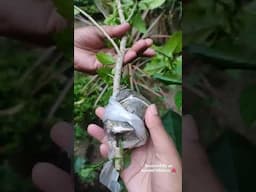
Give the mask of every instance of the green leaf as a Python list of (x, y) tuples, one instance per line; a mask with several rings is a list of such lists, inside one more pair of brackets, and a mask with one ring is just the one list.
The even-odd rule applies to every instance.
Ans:
[(256, 95), (256, 85), (251, 85), (243, 90), (240, 96), (240, 110), (241, 116), (245, 123), (249, 126), (256, 122), (256, 99), (255, 101)]
[(179, 56), (175, 58), (174, 63), (176, 66), (176, 71), (175, 69), (176, 74), (180, 75), (181, 77), (182, 75), (182, 56)]
[(98, 9), (104, 16), (106, 18), (108, 17), (112, 10), (112, 0), (94, 0), (94, 3)]
[(242, 46), (235, 45), (230, 43), (224, 42), (223, 44), (221, 43), (216, 47), (210, 47), (202, 45), (192, 45), (187, 48), (188, 52), (193, 53), (191, 54), (196, 54), (209, 58), (213, 59), (212, 62), (216, 60), (215, 64), (221, 67), (225, 67), (235, 68), (237, 67), (246, 69), (251, 68), (255, 69), (255, 54), (253, 55), (250, 53), (251, 49), (254, 50), (252, 49), (254, 48), (248, 49)]
[(71, 60), (71, 57), (73, 61), (73, 29), (73, 28), (69, 27), (61, 31), (54, 34), (53, 33), (53, 38), (56, 44), (57, 48), (63, 52), (65, 57), (70, 60)]
[(93, 181), (96, 175), (94, 169), (90, 167), (89, 168), (85, 168), (81, 170), (80, 175), (80, 176), (83, 182), (84, 181), (89, 182)]
[(135, 27), (139, 32), (144, 33), (148, 30), (146, 30), (146, 25), (144, 20), (142, 18), (141, 14), (138, 13), (134, 15), (131, 20), (131, 25), (132, 23), (133, 27)]
[(176, 32), (169, 38), (165, 44), (161, 49), (162, 52), (169, 56), (172, 56), (173, 54), (180, 53), (182, 50), (182, 32), (178, 31), (179, 32)]
[(144, 71), (150, 75), (152, 75), (156, 73), (161, 73), (161, 72), (166, 65), (164, 61), (163, 60), (163, 56), (161, 55), (156, 55), (156, 57), (155, 57), (148, 63), (146, 65), (144, 69)]
[(96, 57), (98, 61), (104, 65), (110, 65), (115, 63), (115, 61), (114, 57), (108, 54), (103, 52), (100, 52), (96, 54)]
[(125, 151), (124, 152), (124, 168), (126, 168), (130, 165), (131, 161), (131, 150), (127, 150)]
[(80, 126), (76, 125), (75, 128), (75, 138), (78, 139), (83, 139), (85, 136), (85, 132)]
[(177, 91), (175, 95), (175, 103), (178, 109), (181, 110), (182, 104), (182, 91)]
[(162, 82), (167, 85), (169, 85), (176, 84), (181, 85), (181, 81), (177, 79), (168, 77), (160, 74), (155, 74), (154, 73), (153, 78)]
[(182, 142), (181, 137), (182, 131), (182, 121), (181, 116), (177, 113), (169, 109), (167, 113), (162, 117), (163, 124), (165, 129), (167, 132), (171, 137), (176, 145), (177, 149), (181, 155), (182, 147)]
[(73, 1), (71, 0), (64, 0), (66, 1), (60, 0), (53, 0), (54, 3), (58, 11), (62, 16), (71, 21), (72, 20), (73, 20), (74, 13), (73, 10)]
[(158, 8), (159, 7), (164, 4), (166, 0), (141, 0), (139, 3), (139, 7), (141, 10), (154, 9)]
[(84, 167), (84, 163), (86, 162), (85, 159), (82, 158), (82, 157), (78, 157), (75, 159), (74, 170), (75, 168), (75, 173), (79, 173), (82, 168)]
[(111, 74), (112, 72), (112, 68), (108, 67), (101, 67), (101, 68), (97, 70), (98, 75), (99, 75), (106, 84), (112, 84), (112, 78)]

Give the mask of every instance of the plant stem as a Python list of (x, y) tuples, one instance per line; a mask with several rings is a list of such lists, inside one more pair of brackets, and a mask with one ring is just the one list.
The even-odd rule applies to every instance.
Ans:
[[(115, 72), (113, 82), (113, 96), (116, 97), (120, 90), (120, 83), (122, 71), (123, 62), (126, 48), (127, 40), (127, 36), (123, 36), (120, 43), (120, 51), (117, 57), (117, 59), (115, 67)], [(117, 171), (121, 171), (123, 168), (123, 149), (122, 145), (119, 144), (122, 143), (122, 138), (117, 135), (116, 139), (117, 145), (116, 147), (115, 145), (115, 154), (114, 167), (115, 167)], [(121, 24), (126, 23), (122, 7), (121, 0), (116, 0), (117, 7), (119, 15), (120, 22)]]
[(133, 75), (132, 64), (128, 64), (128, 68), (130, 79), (129, 77), (130, 82), (130, 86), (132, 90), (134, 90), (133, 79)]
[[(118, 93), (120, 90), (120, 82), (122, 69), (124, 57), (126, 46), (127, 40), (127, 36), (123, 36), (120, 43), (120, 47), (119, 51), (120, 51), (117, 57), (117, 59), (115, 67), (115, 73), (113, 83), (113, 96), (115, 97)], [(117, 7), (119, 15), (120, 21), (121, 24), (126, 23), (126, 22), (123, 11), (121, 3), (121, 0), (116, 0)]]
[(114, 41), (102, 27), (88, 14), (84, 11), (78, 7), (76, 6), (74, 6), (75, 8), (76, 9), (87, 18), (99, 29), (110, 42), (113, 46), (118, 55), (120, 54), (120, 53), (119, 49), (117, 45)]
[(73, 78), (69, 78), (71, 79), (67, 80), (67, 83), (64, 88), (59, 95), (53, 106), (51, 108), (45, 121), (45, 122), (49, 122), (56, 112), (60, 106), (63, 102), (63, 99), (64, 101), (66, 95), (67, 95), (69, 90), (72, 88), (74, 78), (73, 80)]
[(137, 0), (136, 0), (131, 12), (127, 19), (127, 22), (129, 22), (132, 18), (136, 10), (138, 4)]
[(94, 107), (96, 107), (98, 103), (104, 94), (107, 90), (108, 89), (108, 85), (106, 85), (103, 90), (102, 90), (100, 94), (96, 100), (94, 104)]
[(143, 38), (145, 38), (151, 31), (155, 26), (157, 24), (158, 24), (159, 21), (162, 17), (164, 13), (163, 11), (152, 23), (149, 27), (146, 32), (142, 37)]
[(160, 97), (162, 97), (162, 95), (161, 95), (156, 92), (151, 88), (150, 88), (147, 86), (141, 83), (139, 83), (137, 82), (138, 85), (151, 93), (152, 93), (157, 96)]

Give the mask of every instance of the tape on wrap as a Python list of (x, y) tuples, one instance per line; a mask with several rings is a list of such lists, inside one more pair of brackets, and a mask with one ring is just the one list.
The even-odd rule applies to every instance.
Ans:
[[(103, 117), (103, 121), (106, 126), (106, 121), (115, 122), (119, 122), (119, 124), (125, 123), (129, 125), (133, 130), (129, 132), (126, 137), (123, 137), (122, 140), (123, 148), (125, 149), (129, 148), (129, 149), (141, 146), (145, 144), (147, 140), (148, 134), (143, 121), (139, 116), (126, 110), (114, 97), (111, 97), (108, 104), (105, 109), (105, 112)], [(108, 155), (109, 161), (105, 163), (100, 175), (100, 182), (109, 188), (111, 192), (120, 192), (120, 185), (118, 182), (119, 173), (115, 169), (113, 165), (112, 160), (114, 156), (114, 146), (116, 146), (116, 142), (113, 133), (113, 127), (117, 131), (123, 127), (113, 125), (115, 126), (105, 127), (107, 134), (109, 147), (109, 151)]]

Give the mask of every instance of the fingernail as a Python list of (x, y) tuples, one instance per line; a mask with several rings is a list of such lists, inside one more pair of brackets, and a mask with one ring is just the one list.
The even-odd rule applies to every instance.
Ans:
[(156, 106), (157, 105), (153, 104), (149, 107), (151, 107), (151, 110), (152, 114), (157, 116), (158, 115), (158, 111)]
[(130, 24), (126, 22), (127, 23), (124, 23), (121, 25), (128, 26), (130, 27)]
[(153, 41), (152, 39), (146, 39), (146, 42), (148, 46), (152, 45)]
[(183, 115), (183, 119), (185, 120), (189, 120), (189, 122), (192, 118), (193, 119), (191, 115), (189, 114), (185, 114), (187, 115)]

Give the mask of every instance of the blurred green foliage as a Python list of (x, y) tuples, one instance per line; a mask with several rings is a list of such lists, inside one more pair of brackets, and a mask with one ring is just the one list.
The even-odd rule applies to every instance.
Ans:
[(180, 32), (175, 32), (166, 42), (164, 45), (160, 46), (155, 46), (154, 48), (157, 52), (158, 54), (148, 62), (144, 69), (144, 71), (154, 78), (155, 79), (159, 80), (168, 85), (177, 84), (181, 85), (182, 77), (182, 58), (181, 54), (182, 48), (182, 33)]
[[(60, 96), (67, 85), (73, 72), (73, 68), (71, 64), (73, 47), (73, 29), (62, 32), (55, 36), (56, 43), (58, 47), (43, 48), (37, 47), (28, 43), (6, 38), (0, 38), (0, 46), (1, 50), (0, 55), (1, 59), (0, 64), (0, 165), (1, 163), (0, 172), (0, 191), (7, 192), (25, 191), (29, 192), (36, 191), (35, 187), (32, 183), (31, 178), (31, 170), (35, 163), (43, 159), (47, 161), (54, 160), (58, 154), (54, 151), (52, 142), (49, 136), (50, 129), (54, 123), (61, 120), (72, 121), (72, 115), (73, 101), (72, 99), (73, 91), (68, 91), (64, 96), (65, 100), (59, 100)], [(73, 18), (72, 1), (61, 4), (58, 0), (56, 1), (58, 10), (67, 18)], [(65, 50), (67, 55), (58, 50)], [(63, 55), (66, 55), (64, 60)]]
[(0, 186), (1, 191), (6, 192), (19, 192), (17, 191), (24, 192), (29, 192), (34, 191), (33, 188), (33, 187), (29, 179), (25, 179), (17, 174), (12, 168), (6, 164), (4, 164), (0, 166)]
[[(87, 154), (92, 145), (98, 148), (98, 144), (93, 142), (93, 139), (87, 135), (86, 130), (88, 124), (94, 122), (100, 123), (94, 113), (96, 106), (105, 106), (112, 94), (113, 74), (113, 65), (115, 62), (115, 58), (108, 54), (101, 52), (96, 55), (98, 60), (103, 64), (102, 68), (98, 69), (97, 75), (89, 76), (76, 72), (74, 86), (74, 98), (75, 112), (74, 116), (75, 130), (75, 161), (74, 163), (76, 171), (83, 183), (94, 185), (97, 183), (98, 174), (102, 165), (102, 159), (99, 157), (93, 159)], [(148, 82), (141, 82), (142, 86), (148, 86), (157, 94), (160, 89), (157, 84), (160, 84), (166, 92), (172, 90), (175, 94), (166, 100), (172, 100), (177, 111), (181, 112), (182, 108), (181, 90), (182, 70), (181, 71), (182, 58), (181, 54), (182, 48), (182, 35), (181, 31), (167, 29), (168, 37), (164, 42), (156, 42), (153, 47), (156, 51), (156, 55), (153, 59), (140, 58), (132, 65), (137, 65), (144, 63), (141, 68), (140, 72), (133, 70), (133, 78), (140, 82), (145, 77), (149, 78)], [(154, 24), (156, 29), (163, 23), (171, 18), (175, 24), (179, 28), (178, 21), (181, 13), (181, 1), (163, 0), (154, 1), (150, 0), (136, 1), (138, 0), (123, 0), (122, 5), (124, 12), (126, 18), (132, 26), (132, 30), (127, 34), (128, 38), (128, 43), (127, 47), (129, 47), (134, 43), (136, 36), (141, 37), (150, 35), (148, 29), (152, 30), (153, 26), (149, 27), (155, 19), (154, 15), (163, 12), (163, 21), (158, 21)], [(120, 23), (116, 4), (114, 0), (94, 0), (95, 4), (83, 1), (74, 1), (74, 3), (95, 18), (98, 23), (109, 25), (117, 25)], [(178, 149), (181, 150), (181, 118), (180, 114), (172, 112), (171, 109), (166, 112), (166, 107), (162, 100), (160, 110), (166, 114), (163, 118), (167, 131), (174, 139)], [(130, 88), (131, 84), (131, 78), (129, 72), (124, 68), (121, 81), (122, 87)], [(148, 9), (152, 10), (149, 15), (150, 20), (143, 18), (143, 14)], [(129, 163), (129, 154), (125, 159), (127, 166)], [(75, 15), (78, 18), (83, 15), (76, 12)], [(149, 99), (155, 100), (149, 91)], [(136, 83), (133, 83), (137, 91), (139, 91)], [(98, 16), (99, 11), (104, 18)], [(164, 98), (157, 96), (158, 100)], [(156, 35), (161, 34), (160, 30)], [(95, 10), (94, 4), (98, 8)], [(115, 40), (117, 44), (120, 41)], [(80, 150), (85, 151), (83, 154)], [(169, 14), (172, 14), (172, 19)]]
[[(17, 186), (20, 185), (19, 191), (29, 191), (34, 190), (31, 183), (25, 181), (23, 186), (22, 183), (23, 177), (18, 174), (29, 174), (34, 163), (42, 157), (44, 153), (47, 155), (51, 146), (51, 141), (49, 135), (49, 131), (54, 122), (62, 118), (67, 120), (71, 120), (71, 113), (69, 109), (73, 107), (72, 99), (60, 104), (53, 116), (48, 119), (47, 118), (51, 110), (66, 82), (67, 77), (56, 68), (61, 67), (63, 72), (63, 66), (67, 65), (66, 63), (58, 64), (53, 59), (41, 65), (37, 63), (43, 55), (47, 52), (46, 49), (38, 48), (30, 48), (30, 46), (14, 40), (1, 38), (0, 43), (1, 50), (0, 72), (0, 122), (1, 126), (0, 133), (0, 151), (1, 163), (8, 162), (9, 166), (2, 170), (2, 174), (11, 167), (14, 169), (11, 170), (17, 176), (0, 186), (0, 190), (3, 191), (7, 185), (14, 186), (17, 184), (12, 182), (18, 182)], [(68, 93), (68, 98), (72, 98), (72, 93)], [(15, 191), (18, 187), (14, 187), (9, 191)], [(22, 154), (19, 158), (16, 157)]]
[(184, 75), (188, 80), (184, 83), (193, 94), (185, 95), (184, 99), (189, 105), (189, 111), (195, 118), (200, 129), (201, 141), (208, 151), (210, 160), (216, 173), (221, 181), (224, 185), (227, 191), (253, 191), (254, 187), (254, 182), (251, 178), (255, 171), (255, 138), (251, 135), (256, 135), (252, 129), (255, 125), (256, 116), (255, 87), (256, 83), (255, 74), (256, 65), (255, 64), (255, 43), (256, 19), (255, 8), (256, 0), (250, 0), (246, 1), (240, 0), (194, 0), (188, 2), (183, 8), (184, 13), (182, 26), (184, 38), (183, 49), (186, 56), (187, 56), (184, 69), (193, 72)]

